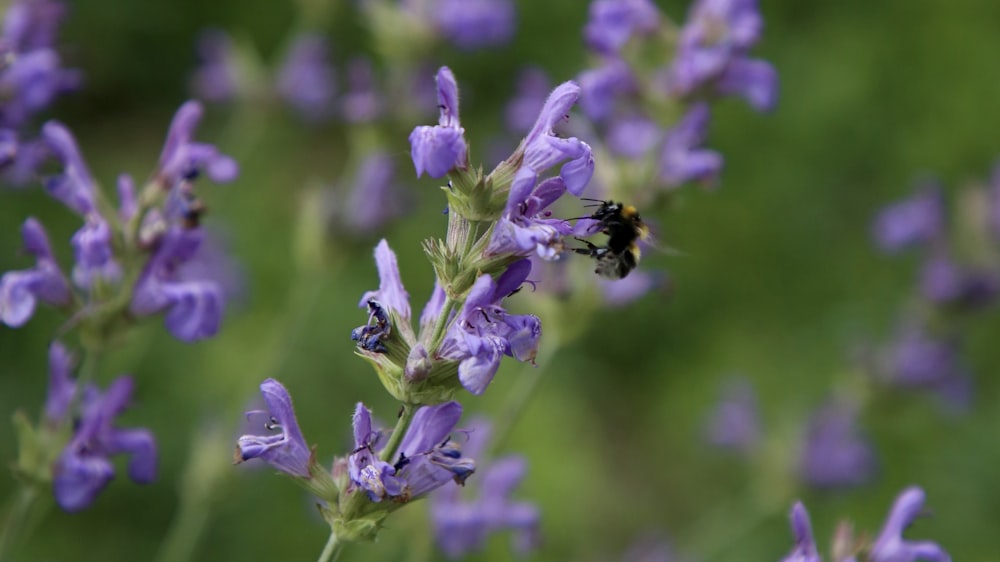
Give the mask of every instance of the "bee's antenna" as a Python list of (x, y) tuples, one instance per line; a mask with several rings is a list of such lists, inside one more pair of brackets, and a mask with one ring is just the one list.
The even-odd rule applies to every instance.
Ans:
[(583, 197), (579, 197), (580, 200), (586, 201), (597, 202), (602, 204), (607, 202), (607, 201), (599, 199)]

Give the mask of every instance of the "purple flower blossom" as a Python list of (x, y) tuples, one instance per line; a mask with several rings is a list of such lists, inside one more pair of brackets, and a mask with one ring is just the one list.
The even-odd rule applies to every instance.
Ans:
[(521, 71), (518, 77), (515, 96), (507, 104), (505, 110), (505, 120), (508, 130), (520, 134), (526, 133), (530, 130), (543, 106), (548, 95), (551, 90), (549, 80), (544, 71), (535, 67), (530, 67)]
[(614, 112), (616, 99), (621, 96), (635, 93), (637, 86), (635, 77), (626, 62), (615, 59), (598, 68), (587, 70), (581, 73), (578, 78), (581, 90), (580, 95), (580, 106), (587, 117), (596, 122), (602, 122), (610, 118)]
[(564, 181), (558, 177), (553, 177), (540, 183), (522, 200), (513, 205), (509, 203), (502, 217), (498, 222), (486, 251), (488, 255), (510, 254), (514, 255), (529, 256), (534, 253), (546, 260), (554, 259), (563, 252), (562, 238), (572, 233), (573, 228), (568, 221), (551, 217), (551, 211), (545, 210), (567, 191)]
[(722, 158), (717, 152), (699, 148), (705, 140), (710, 113), (707, 104), (699, 103), (693, 105), (688, 112), (666, 136), (660, 158), (660, 177), (669, 186), (677, 186), (690, 181), (697, 181), (709, 185), (713, 184), (722, 166)]
[(192, 342), (215, 335), (219, 328), (224, 310), (225, 300), (222, 288), (217, 281), (206, 279), (184, 279), (180, 274), (181, 265), (195, 257), (203, 241), (204, 232), (200, 229), (186, 230), (175, 226), (168, 229), (159, 241), (159, 245), (146, 265), (135, 286), (130, 307), (132, 314), (143, 316), (166, 310), (165, 325), (172, 335), (185, 342)]
[(670, 283), (669, 278), (664, 271), (656, 271), (636, 270), (624, 279), (612, 280), (597, 278), (598, 285), (601, 289), (604, 303), (611, 307), (621, 307), (626, 306), (639, 299), (654, 290), (668, 288)]
[(0, 129), (0, 170), (3, 170), (14, 164), (17, 160), (18, 152), (18, 136), (17, 132), (11, 129)]
[(920, 515), (925, 499), (925, 493), (921, 488), (914, 486), (906, 489), (898, 496), (890, 512), (886, 523), (871, 549), (869, 556), (870, 562), (913, 562), (919, 560), (934, 562), (951, 562), (951, 557), (937, 544), (930, 541), (907, 541), (902, 536), (903, 531)]
[(944, 223), (944, 200), (942, 190), (937, 185), (929, 185), (919, 189), (913, 196), (888, 206), (881, 211), (875, 220), (873, 229), (875, 241), (882, 251), (892, 253), (913, 245), (930, 243), (943, 237)]
[(920, 388), (932, 390), (949, 404), (961, 408), (967, 406), (971, 397), (971, 377), (960, 361), (958, 340), (938, 337), (932, 334), (925, 328), (914, 325), (907, 325), (900, 330), (894, 342), (888, 351), (883, 368), (889, 382), (904, 388)]
[(213, 182), (226, 183), (235, 180), (238, 174), (238, 166), (232, 158), (219, 152), (215, 146), (192, 141), (194, 133), (203, 112), (201, 104), (196, 101), (188, 101), (179, 108), (172, 121), (160, 158), (157, 178), (161, 185), (171, 188), (181, 181), (195, 179), (203, 170)]
[(383, 339), (388, 339), (391, 334), (391, 323), (388, 314), (382, 304), (372, 298), (365, 302), (369, 311), (369, 318), (367, 324), (352, 330), (351, 339), (357, 342), (360, 348), (373, 353), (387, 353), (388, 349), (384, 344)]
[(197, 51), (200, 64), (191, 77), (191, 87), (194, 94), (204, 100), (211, 102), (229, 102), (236, 98), (239, 93), (239, 79), (237, 63), (237, 56), (232, 40), (227, 33), (218, 29), (212, 29), (201, 32), (197, 42)]
[[(527, 502), (512, 501), (510, 497), (526, 473), (526, 461), (518, 456), (509, 456), (494, 461), (477, 469), (480, 474), (472, 483), (463, 489), (456, 487), (442, 488), (431, 497), (431, 512), (437, 543), (446, 556), (456, 559), (483, 548), (487, 539), (491, 534), (508, 529), (514, 531), (512, 542), (516, 551), (525, 554), (536, 546), (538, 541), (539, 510), (536, 506)], [(483, 420), (477, 420), (467, 432), (469, 437), (464, 453), (474, 458), (481, 454), (490, 436), (490, 425)]]
[(921, 291), (926, 299), (938, 304), (958, 304), (974, 307), (981, 307), (991, 303), (1000, 289), (1000, 281), (994, 273), (986, 269), (962, 268), (941, 251), (924, 262), (920, 278)]
[(530, 271), (530, 260), (521, 260), (513, 265), (495, 281), (488, 275), (481, 275), (473, 285), (462, 308), (450, 326), (438, 353), (441, 358), (460, 362), (458, 370), (459, 381), (472, 394), (482, 394), (496, 373), (503, 355), (511, 356), (520, 361), (534, 361), (541, 333), (540, 319), (532, 315), (510, 315), (500, 305), (501, 300), (522, 284)]
[(359, 57), (350, 61), (347, 66), (347, 89), (341, 101), (341, 110), (344, 120), (351, 123), (367, 123), (376, 120), (383, 111), (385, 102), (377, 87), (371, 60)]
[(437, 92), (440, 111), (439, 124), (435, 126), (420, 126), (415, 128), (409, 138), (411, 145), (411, 153), (418, 179), (424, 172), (433, 178), (441, 178), (454, 168), (466, 166), (467, 153), (464, 131), (459, 121), (458, 88), (454, 76), (448, 67), (441, 67), (437, 74)]
[(0, 279), (0, 321), (11, 327), (20, 327), (30, 319), (34, 312), (36, 301), (41, 301), (56, 307), (69, 305), (73, 297), (69, 286), (54, 257), (44, 229), (36, 219), (28, 218), (22, 227), (22, 235), (25, 251), (36, 258), (36, 266), (32, 269), (6, 272)]
[(820, 409), (812, 418), (809, 423), (800, 460), (800, 474), (804, 481), (811, 486), (822, 488), (850, 487), (860, 485), (870, 480), (874, 474), (875, 468), (874, 454), (869, 443), (860, 436), (855, 426), (856, 409), (852, 404), (831, 402)]
[(156, 449), (152, 434), (146, 429), (118, 429), (113, 426), (115, 419), (125, 408), (130, 400), (134, 385), (131, 377), (124, 376), (115, 380), (102, 395), (96, 387), (90, 386), (85, 389), (81, 406), (81, 419), (72, 437), (54, 465), (53, 488), (57, 503), (66, 511), (79, 511), (91, 505), (97, 496), (114, 476), (114, 468), (110, 460), (111, 456), (123, 453), (130, 455), (128, 470), (130, 478), (137, 483), (143, 484), (153, 482), (156, 472)]
[(336, 87), (334, 71), (327, 56), (328, 47), (326, 41), (322, 36), (314, 34), (302, 34), (294, 39), (277, 77), (277, 88), (280, 95), (299, 112), (302, 117), (311, 121), (323, 120), (332, 113)]
[(607, 144), (609, 149), (616, 154), (629, 158), (638, 159), (643, 157), (660, 142), (663, 133), (658, 125), (650, 119), (637, 115), (618, 119), (611, 122), (607, 132)]
[[(395, 183), (395, 160), (385, 151), (376, 150), (364, 158), (354, 176), (350, 191), (342, 205), (329, 211), (342, 226), (344, 231), (356, 234), (370, 234), (380, 230), (391, 220), (402, 214), (404, 207), (405, 195)], [(330, 206), (336, 205), (337, 201), (331, 201)]]
[(515, 27), (515, 7), (512, 0), (438, 0), (438, 4), (434, 12), (435, 21), (442, 34), (456, 46), (462, 49), (474, 49), (495, 46), (506, 43), (512, 38)]
[(46, 179), (45, 188), (52, 196), (81, 216), (85, 216), (95, 211), (96, 186), (73, 136), (65, 126), (55, 121), (49, 121), (42, 127), (42, 135), (52, 153), (60, 160), (64, 167), (63, 173)]
[(800, 502), (796, 502), (793, 507), (790, 514), (791, 524), (796, 543), (794, 548), (781, 562), (822, 562), (821, 558), (818, 553), (811, 527), (809, 515), (804, 505)]
[(590, 4), (589, 19), (584, 29), (584, 34), (587, 46), (599, 53), (613, 55), (618, 53), (634, 33), (650, 34), (660, 26), (660, 14), (654, 4), (648, 0), (595, 0)]
[(71, 242), (74, 249), (75, 261), (72, 277), (74, 284), (81, 288), (87, 289), (91, 288), (97, 279), (107, 283), (117, 283), (123, 273), (121, 267), (114, 258), (111, 242), (112, 231), (106, 220), (95, 213), (88, 216), (82, 228), (72, 237)]
[(76, 389), (76, 384), (71, 375), (74, 361), (73, 357), (65, 347), (60, 342), (53, 342), (49, 349), (49, 385), (44, 409), (46, 421), (57, 427), (65, 420)]
[(391, 249), (384, 238), (375, 248), (375, 260), (380, 280), (379, 290), (375, 291), (368, 291), (362, 297), (358, 307), (365, 308), (370, 300), (376, 300), (386, 306), (401, 318), (408, 320), (410, 316), (409, 296), (402, 284), (401, 278), (395, 253)]
[[(293, 476), (309, 478), (311, 467), (314, 461), (312, 451), (306, 443), (297, 423), (290, 395), (278, 381), (269, 378), (261, 383), (260, 389), (267, 408), (267, 412), (257, 411), (247, 413), (248, 417), (262, 414), (268, 416), (264, 426), (269, 433), (263, 435), (249, 434), (239, 437), (236, 450), (236, 463), (259, 457), (279, 470)], [(276, 429), (279, 433), (273, 433)]]
[(746, 54), (759, 38), (763, 22), (755, 0), (699, 0), (692, 6), (687, 23), (682, 30), (676, 58), (670, 70), (668, 91), (685, 97), (712, 82), (720, 93), (735, 93), (743, 95), (757, 110), (771, 109), (776, 98), (776, 74), (767, 62), (746, 59)]
[(52, 47), (55, 43), (58, 27), (65, 13), (65, 8), (63, 4), (47, 0), (22, 0), (12, 4), (8, 7), (4, 18), (3, 29), (3, 42), (9, 48), (19, 52), (23, 52)]
[(757, 399), (752, 387), (746, 379), (737, 379), (729, 383), (723, 390), (722, 398), (710, 416), (707, 428), (707, 435), (709, 442), (716, 446), (745, 453), (752, 451), (760, 443), (761, 433)]
[(566, 118), (570, 109), (580, 95), (580, 87), (570, 80), (555, 88), (546, 101), (534, 125), (522, 142), (512, 159), (519, 155), (523, 158), (513, 179), (505, 213), (512, 215), (515, 207), (526, 201), (537, 183), (541, 173), (561, 162), (565, 162), (560, 171), (560, 176), (569, 192), (577, 196), (581, 194), (593, 175), (594, 163), (592, 152), (588, 144), (574, 137), (562, 138), (555, 135), (553, 129), (558, 122)]
[(434, 406), (424, 406), (417, 411), (407, 432), (400, 443), (397, 453), (398, 459), (393, 465), (381, 460), (375, 450), (380, 441), (380, 434), (372, 429), (371, 415), (367, 408), (359, 403), (354, 416), (355, 448), (348, 461), (349, 473), (353, 483), (367, 492), (370, 499), (377, 502), (387, 497), (404, 502), (422, 497), (452, 480), (460, 484), (476, 470), (472, 459), (463, 456), (459, 448), (449, 437), (461, 416), (462, 406), (456, 402), (448, 402)]

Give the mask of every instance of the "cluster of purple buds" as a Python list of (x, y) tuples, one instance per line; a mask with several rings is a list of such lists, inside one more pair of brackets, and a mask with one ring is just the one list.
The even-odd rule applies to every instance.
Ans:
[[(691, 181), (712, 186), (722, 166), (722, 158), (717, 152), (704, 148), (710, 116), (709, 106), (701, 99), (728, 94), (742, 95), (759, 111), (770, 110), (776, 103), (777, 75), (768, 63), (747, 58), (746, 54), (759, 38), (762, 19), (754, 0), (699, 0), (691, 7), (688, 22), (682, 27), (676, 44), (671, 44), (667, 38), (665, 18), (649, 0), (593, 0), (589, 20), (584, 32), (587, 45), (596, 54), (597, 66), (580, 74), (579, 79), (583, 92), (580, 104), (584, 112), (597, 126), (609, 151), (630, 160), (653, 158), (660, 186), (675, 187)], [(673, 59), (662, 60), (656, 55), (673, 50)], [(664, 110), (679, 105), (679, 110)]]
[(28, 322), (38, 301), (67, 310), (73, 323), (105, 336), (123, 321), (164, 312), (167, 330), (180, 340), (191, 342), (213, 336), (218, 331), (224, 309), (225, 297), (223, 286), (203, 267), (188, 267), (198, 263), (206, 235), (199, 222), (205, 208), (194, 192), (194, 182), (202, 173), (218, 184), (233, 181), (239, 172), (236, 163), (213, 146), (193, 140), (194, 131), (203, 111), (197, 102), (188, 102), (179, 109), (171, 125), (157, 170), (142, 192), (137, 194), (130, 176), (122, 175), (118, 180), (118, 209), (111, 208), (93, 178), (70, 131), (60, 123), (48, 122), (41, 131), (48, 148), (62, 165), (62, 172), (42, 180), (47, 192), (80, 217), (84, 224), (71, 239), (75, 262), (68, 280), (54, 256), (46, 233), (40, 222), (30, 217), (21, 228), (25, 250), (37, 260), (34, 268), (6, 273), (0, 278), (0, 321), (15, 328)]
[[(32, 428), (22, 415), (16, 416), (22, 452), (14, 469), (28, 481), (51, 484), (56, 503), (65, 511), (74, 512), (83, 510), (92, 505), (101, 491), (113, 480), (116, 470), (111, 458), (122, 454), (129, 457), (127, 473), (133, 481), (140, 484), (152, 483), (156, 476), (157, 451), (152, 433), (143, 428), (123, 429), (115, 426), (115, 420), (129, 404), (134, 386), (132, 378), (127, 376), (118, 377), (103, 391), (91, 382), (73, 379), (74, 357), (60, 342), (53, 342), (49, 349), (49, 387), (42, 418), (37, 428)], [(24, 451), (34, 451), (40, 454), (31, 454)]]
[[(915, 485), (904, 490), (897, 498), (880, 533), (872, 543), (855, 539), (850, 525), (845, 522), (839, 526), (833, 540), (830, 558), (836, 562), (856, 562), (860, 560), (870, 562), (951, 562), (951, 557), (938, 544), (930, 541), (909, 541), (902, 537), (903, 531), (921, 515), (925, 499), (924, 491)], [(796, 502), (790, 513), (792, 531), (795, 539), (795, 547), (781, 562), (822, 562), (823, 558), (818, 551), (813, 535), (808, 512), (801, 502)]]
[(6, 179), (18, 183), (24, 183), (32, 178), (36, 168), (45, 158), (45, 148), (36, 141), (21, 138), (32, 118), (51, 104), (59, 94), (75, 89), (81, 81), (80, 72), (63, 68), (55, 44), (57, 30), (65, 10), (62, 4), (49, 0), (19, 0), (9, 6), (5, 15), (0, 43), (0, 91), (4, 91), (3, 100), (0, 104), (0, 170), (4, 170)]
[(368, 9), (370, 21), (377, 41), (384, 44), (383, 49), (409, 57), (415, 52), (425, 52), (441, 41), (467, 51), (502, 46), (512, 39), (516, 29), (516, 9), (514, 0), (372, 0), (362, 4)]
[[(944, 190), (935, 183), (925, 182), (909, 197), (885, 207), (874, 220), (873, 234), (877, 247), (884, 253), (895, 254), (910, 250), (918, 251), (922, 261), (916, 282), (919, 305), (909, 310), (901, 320), (893, 340), (884, 351), (876, 368), (880, 378), (886, 382), (906, 388), (920, 388), (932, 390), (949, 404), (961, 408), (967, 404), (970, 396), (970, 376), (961, 358), (962, 323), (965, 318), (992, 305), (1000, 291), (1000, 272), (994, 265), (1000, 237), (996, 228), (1000, 196), (1000, 166), (986, 188), (966, 190), (958, 196), (973, 204), (956, 205), (957, 222), (971, 236), (960, 237), (952, 233), (960, 226), (950, 223)], [(986, 216), (977, 215), (983, 208)]]

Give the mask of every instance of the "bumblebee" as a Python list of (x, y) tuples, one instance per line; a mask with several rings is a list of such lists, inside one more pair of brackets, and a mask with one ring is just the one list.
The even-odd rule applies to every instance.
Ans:
[(586, 240), (576, 238), (585, 244), (587, 248), (574, 248), (573, 251), (579, 254), (588, 255), (596, 261), (595, 273), (604, 278), (615, 280), (625, 278), (638, 264), (641, 255), (638, 242), (649, 237), (649, 231), (635, 207), (612, 201), (590, 200), (599, 203), (598, 208), (589, 218), (599, 222), (600, 231), (609, 237), (605, 246), (598, 246)]

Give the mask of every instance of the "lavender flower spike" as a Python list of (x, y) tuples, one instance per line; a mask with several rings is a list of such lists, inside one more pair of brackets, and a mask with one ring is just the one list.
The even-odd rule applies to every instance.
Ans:
[(868, 441), (860, 436), (855, 426), (856, 408), (853, 404), (832, 402), (826, 405), (817, 412), (810, 421), (800, 462), (801, 476), (809, 485), (820, 488), (832, 488), (856, 486), (867, 482), (874, 474), (876, 468), (874, 454)]
[(156, 447), (151, 433), (144, 429), (121, 430), (113, 427), (114, 419), (124, 410), (132, 395), (134, 384), (129, 376), (119, 378), (111, 384), (103, 395), (94, 386), (86, 387), (81, 405), (82, 413), (80, 422), (74, 435), (56, 462), (53, 471), (53, 489), (57, 503), (66, 511), (79, 511), (91, 505), (98, 495), (114, 476), (114, 468), (109, 458), (122, 452), (131, 456), (128, 468), (130, 478), (136, 483), (145, 484), (154, 481), (156, 473)]
[(203, 143), (193, 142), (194, 131), (203, 113), (202, 105), (196, 101), (188, 101), (179, 108), (171, 123), (166, 141), (160, 156), (158, 178), (161, 184), (169, 188), (179, 181), (194, 179), (203, 169), (211, 179), (218, 183), (227, 183), (233, 181), (238, 173), (238, 166), (232, 158), (219, 152), (215, 146)]
[(244, 435), (238, 439), (234, 462), (238, 463), (255, 458), (260, 458), (285, 473), (304, 478), (310, 478), (310, 468), (314, 461), (312, 452), (306, 443), (297, 423), (290, 396), (285, 388), (276, 380), (268, 378), (259, 386), (267, 408), (267, 412), (248, 412), (248, 415), (267, 413), (268, 420), (263, 427), (270, 431), (279, 430), (280, 434)]
[(793, 507), (790, 514), (792, 528), (796, 544), (795, 548), (781, 562), (822, 562), (821, 558), (818, 553), (812, 532), (810, 520), (807, 510), (801, 502), (796, 502)]
[(939, 186), (931, 184), (921, 188), (913, 196), (888, 206), (879, 213), (875, 220), (873, 229), (875, 241), (883, 252), (893, 253), (914, 245), (932, 242), (942, 236), (944, 227), (944, 205), (943, 194)]
[(590, 4), (589, 20), (584, 30), (587, 45), (592, 49), (603, 54), (616, 55), (631, 37), (634, 32), (649, 33), (656, 30), (660, 22), (660, 15), (654, 4), (648, 0), (596, 0)]
[(435, 126), (420, 126), (415, 128), (408, 138), (411, 144), (411, 154), (418, 177), (425, 173), (434, 178), (444, 177), (453, 168), (466, 166), (467, 152), (464, 131), (459, 121), (458, 90), (454, 75), (448, 67), (441, 67), (436, 76), (438, 101), (440, 110), (439, 124)]
[(294, 107), (303, 118), (310, 121), (322, 120), (332, 114), (336, 85), (334, 72), (328, 60), (326, 40), (320, 35), (307, 33), (296, 37), (278, 74), (278, 91), (285, 100)]
[(512, 181), (506, 211), (509, 214), (514, 206), (527, 199), (537, 183), (539, 174), (558, 163), (568, 161), (560, 170), (560, 176), (564, 182), (567, 190), (575, 195), (580, 195), (592, 177), (594, 169), (594, 162), (591, 148), (588, 144), (574, 137), (564, 138), (556, 136), (553, 130), (556, 124), (567, 116), (570, 109), (580, 96), (580, 87), (572, 81), (568, 81), (555, 88), (546, 101), (532, 129), (523, 140), (514, 156), (519, 153), (523, 156), (523, 160)]
[(951, 557), (937, 544), (930, 541), (920, 541), (914, 542), (903, 540), (902, 533), (906, 527), (910, 525), (919, 514), (924, 504), (925, 494), (921, 488), (913, 486), (903, 491), (897, 498), (882, 531), (872, 547), (869, 556), (870, 562), (913, 562), (917, 560), (924, 560), (934, 562), (951, 562)]
[(44, 229), (36, 219), (28, 218), (22, 227), (22, 234), (25, 250), (36, 258), (36, 265), (33, 269), (7, 272), (0, 279), (0, 321), (11, 327), (20, 327), (30, 319), (34, 312), (36, 301), (41, 301), (54, 306), (64, 306), (70, 304), (72, 297), (70, 288), (55, 259)]

